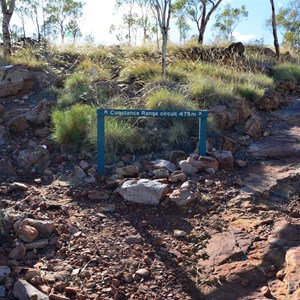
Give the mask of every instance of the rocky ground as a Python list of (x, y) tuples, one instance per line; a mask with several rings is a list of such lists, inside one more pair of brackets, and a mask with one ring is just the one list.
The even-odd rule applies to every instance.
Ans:
[(232, 150), (212, 151), (208, 157), (189, 156), (181, 151), (172, 151), (158, 156), (151, 154), (142, 157), (124, 156), (118, 164), (107, 167), (105, 175), (96, 174), (95, 156), (90, 153), (70, 154), (62, 149), (56, 149), (50, 139), (49, 114), (52, 102), (35, 96), (0, 101), (0, 176), (2, 181), (0, 186), (1, 228), (0, 267), (0, 299), (158, 299), (300, 299), (300, 206), (299, 202), (300, 186), (300, 99), (295, 96), (289, 98), (289, 105), (272, 112), (256, 112), (259, 127), (255, 134), (246, 135), (237, 124), (228, 135), (227, 142), (237, 138)]

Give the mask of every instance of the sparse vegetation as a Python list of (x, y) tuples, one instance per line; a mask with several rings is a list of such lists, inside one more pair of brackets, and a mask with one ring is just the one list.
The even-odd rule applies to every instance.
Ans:
[[(266, 88), (275, 88), (277, 82), (287, 80), (296, 82), (300, 80), (300, 68), (296, 54), (283, 56), (281, 62), (276, 62), (269, 49), (248, 45), (242, 68), (240, 62), (233, 64), (218, 58), (220, 54), (216, 47), (200, 46), (194, 43), (189, 43), (182, 46), (170, 45), (168, 58), (169, 64), (165, 80), (161, 77), (160, 54), (153, 45), (137, 47), (125, 47), (119, 46), (103, 47), (97, 47), (90, 45), (76, 46), (69, 46), (58, 48), (52, 46), (47, 48), (47, 57), (41, 50), (37, 51), (31, 48), (17, 51), (10, 59), (12, 64), (20, 63), (31, 68), (44, 68), (63, 79), (62, 85), (54, 88), (53, 96), (57, 97), (57, 104), (52, 117), (54, 126), (53, 135), (57, 143), (71, 143), (79, 147), (83, 145), (91, 145), (95, 150), (95, 130), (96, 126), (95, 113), (96, 107), (135, 108), (170, 110), (189, 110), (206, 109), (221, 103), (227, 105), (237, 100), (243, 99), (258, 105)], [(143, 123), (130, 119), (110, 120), (107, 127), (107, 154), (111, 157), (127, 152), (155, 150), (159, 149), (166, 144), (171, 148), (184, 143), (193, 135), (193, 126), (189, 126), (189, 122), (174, 120), (163, 122), (148, 121)], [(148, 135), (147, 143), (142, 135)], [(162, 138), (168, 135), (168, 139)], [(210, 128), (211, 133), (215, 130)]]

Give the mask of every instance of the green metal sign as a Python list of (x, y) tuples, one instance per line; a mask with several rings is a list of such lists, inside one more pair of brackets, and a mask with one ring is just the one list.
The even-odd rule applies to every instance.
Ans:
[(167, 110), (134, 110), (112, 109), (97, 109), (97, 153), (98, 173), (103, 173), (105, 166), (105, 117), (136, 117), (167, 118), (171, 117), (176, 118), (199, 118), (199, 155), (206, 155), (206, 149), (207, 123), (208, 111), (189, 111)]

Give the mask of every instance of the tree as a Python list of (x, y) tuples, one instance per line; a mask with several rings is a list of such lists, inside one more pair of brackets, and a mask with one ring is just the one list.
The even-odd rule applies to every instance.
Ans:
[(176, 24), (179, 30), (179, 36), (180, 42), (186, 43), (185, 42), (187, 37), (187, 33), (190, 29), (190, 27), (186, 20), (185, 16), (181, 14), (177, 16)]
[(283, 37), (283, 44), (295, 50), (299, 49), (300, 45), (300, 1), (293, 1), (288, 4), (288, 8), (280, 8), (280, 9), (276, 17), (277, 27), (282, 31)]
[(9, 24), (15, 8), (15, 0), (1, 0), (1, 4), (2, 16), (3, 16), (2, 21), (3, 49), (4, 58), (11, 55), (11, 39), (9, 29)]
[(23, 36), (25, 39), (26, 35), (25, 24), (26, 20), (30, 17), (30, 9), (28, 5), (28, 2), (23, 0), (19, 1), (19, 2), (15, 9), (16, 14), (18, 15), (21, 20), (22, 26)]
[(152, 4), (156, 11), (159, 26), (162, 36), (162, 76), (165, 80), (166, 76), (167, 54), (167, 47), (169, 28), (169, 22), (170, 24), (172, 1), (170, 0), (151, 0), (151, 4)]
[(78, 20), (82, 16), (82, 12), (84, 3), (79, 1), (73, 0), (52, 0), (47, 3), (45, 10), (47, 17), (45, 24), (43, 24), (47, 26), (47, 30), (51, 32), (56, 32), (60, 33), (61, 41), (64, 42), (64, 38), (70, 22), (73, 20)]
[(243, 19), (248, 17), (248, 13), (246, 10), (245, 4), (240, 7), (242, 8), (232, 8), (228, 3), (222, 13), (218, 14), (216, 17), (216, 21), (214, 25), (215, 28), (219, 31), (219, 35), (221, 39), (229, 42), (233, 41), (233, 33), (236, 28), (241, 22)]
[(276, 19), (275, 8), (274, 1), (272, 0), (270, 0), (270, 2), (272, 10), (272, 29), (274, 42), (275, 52), (276, 50), (276, 55), (277, 59), (279, 59), (280, 53), (279, 45), (278, 41), (277, 30)]
[(201, 45), (204, 40), (204, 36), (206, 28), (211, 16), (219, 6), (223, 0), (177, 0), (174, 4), (174, 9), (177, 11), (181, 11), (183, 15), (185, 15), (195, 23), (198, 31), (198, 41)]

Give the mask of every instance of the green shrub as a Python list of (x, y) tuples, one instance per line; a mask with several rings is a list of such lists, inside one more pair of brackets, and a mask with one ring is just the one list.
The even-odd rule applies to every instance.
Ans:
[(93, 81), (98, 80), (110, 80), (111, 78), (111, 74), (109, 68), (104, 64), (102, 64), (96, 63), (91, 60), (87, 58), (88, 59), (84, 59), (76, 68), (77, 71), (87, 74)]
[(135, 127), (127, 121), (110, 118), (106, 121), (105, 136), (105, 146), (106, 158), (110, 161), (115, 160), (117, 156), (130, 153), (138, 153), (144, 150), (146, 146), (145, 138), (140, 132), (137, 127)]
[(193, 103), (185, 98), (184, 95), (176, 92), (171, 92), (165, 88), (163, 88), (159, 90), (152, 93), (147, 97), (146, 102), (146, 108), (152, 110), (186, 110), (195, 109), (196, 107)]
[(90, 136), (91, 127), (96, 126), (96, 111), (94, 107), (78, 104), (76, 104), (67, 110), (61, 110), (57, 109), (53, 111), (52, 116), (52, 121), (54, 126), (53, 131), (53, 136), (54, 140), (61, 144), (68, 144), (72, 145), (76, 148), (80, 148), (87, 143), (89, 143), (87, 137)]
[(258, 101), (263, 95), (264, 93), (264, 89), (260, 88), (254, 84), (250, 83), (241, 83), (243, 84), (238, 84), (235, 89), (238, 95), (247, 100), (254, 102)]
[(292, 81), (299, 82), (300, 80), (300, 66), (298, 65), (287, 63), (282, 63), (284, 64), (280, 64), (272, 68), (272, 77), (273, 77), (275, 81)]

